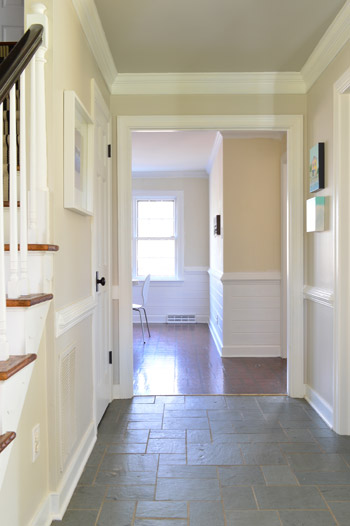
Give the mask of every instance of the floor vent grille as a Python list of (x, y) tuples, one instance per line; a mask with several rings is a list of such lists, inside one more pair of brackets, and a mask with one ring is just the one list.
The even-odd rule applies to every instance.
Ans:
[(196, 323), (196, 316), (193, 314), (168, 314), (167, 317), (167, 323), (174, 324), (192, 324)]

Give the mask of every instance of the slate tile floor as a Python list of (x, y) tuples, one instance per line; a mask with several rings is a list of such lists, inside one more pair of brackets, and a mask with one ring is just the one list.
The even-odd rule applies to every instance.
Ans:
[(98, 438), (63, 520), (52, 522), (56, 526), (315, 526), (350, 526), (350, 437), (340, 437), (330, 430), (305, 401), (292, 399), (284, 396), (137, 396), (132, 400), (116, 400), (111, 403), (99, 427)]
[(146, 333), (146, 343), (143, 342), (140, 324), (134, 324), (134, 395), (230, 394), (286, 394), (286, 382), (287, 360), (280, 358), (221, 358), (216, 349), (207, 324), (182, 324), (178, 325), (166, 324), (150, 324), (151, 338)]

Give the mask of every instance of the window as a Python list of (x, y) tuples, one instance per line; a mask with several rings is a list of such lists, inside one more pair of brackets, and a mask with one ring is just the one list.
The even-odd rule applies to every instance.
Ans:
[(134, 227), (133, 246), (133, 274), (134, 278), (144, 277), (151, 274), (153, 280), (178, 280), (182, 278), (183, 262), (183, 237), (182, 233), (183, 197), (182, 192), (162, 193), (155, 193), (143, 195), (138, 192), (133, 196), (133, 223)]

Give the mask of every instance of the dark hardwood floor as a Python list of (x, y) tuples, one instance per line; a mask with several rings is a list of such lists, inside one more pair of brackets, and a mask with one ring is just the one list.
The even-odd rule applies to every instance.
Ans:
[(237, 394), (286, 394), (286, 360), (279, 358), (220, 358), (215, 346), (207, 325), (203, 324), (184, 325), (156, 324), (150, 325), (151, 337), (149, 339), (145, 329), (146, 343), (142, 340), (141, 325), (134, 325), (134, 395)]

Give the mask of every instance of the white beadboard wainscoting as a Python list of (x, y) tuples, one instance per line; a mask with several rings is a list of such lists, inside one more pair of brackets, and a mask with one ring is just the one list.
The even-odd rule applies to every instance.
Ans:
[(210, 271), (210, 294), (211, 305), (210, 328), (220, 354), (224, 357), (276, 357), (281, 356), (281, 278), (279, 272), (229, 273), (220, 274), (216, 271)]
[[(168, 314), (195, 314), (197, 323), (208, 323), (209, 319), (209, 280), (207, 267), (185, 267), (184, 272), (184, 276), (182, 281), (151, 281), (146, 309), (148, 320), (151, 323), (166, 323)], [(142, 280), (133, 286), (133, 303), (142, 304)], [(139, 314), (134, 311), (133, 316), (134, 323), (139, 323)]]
[(304, 288), (305, 312), (305, 359), (306, 367), (305, 398), (325, 422), (332, 428), (334, 421), (334, 364), (333, 336), (334, 296), (333, 291), (307, 285)]

